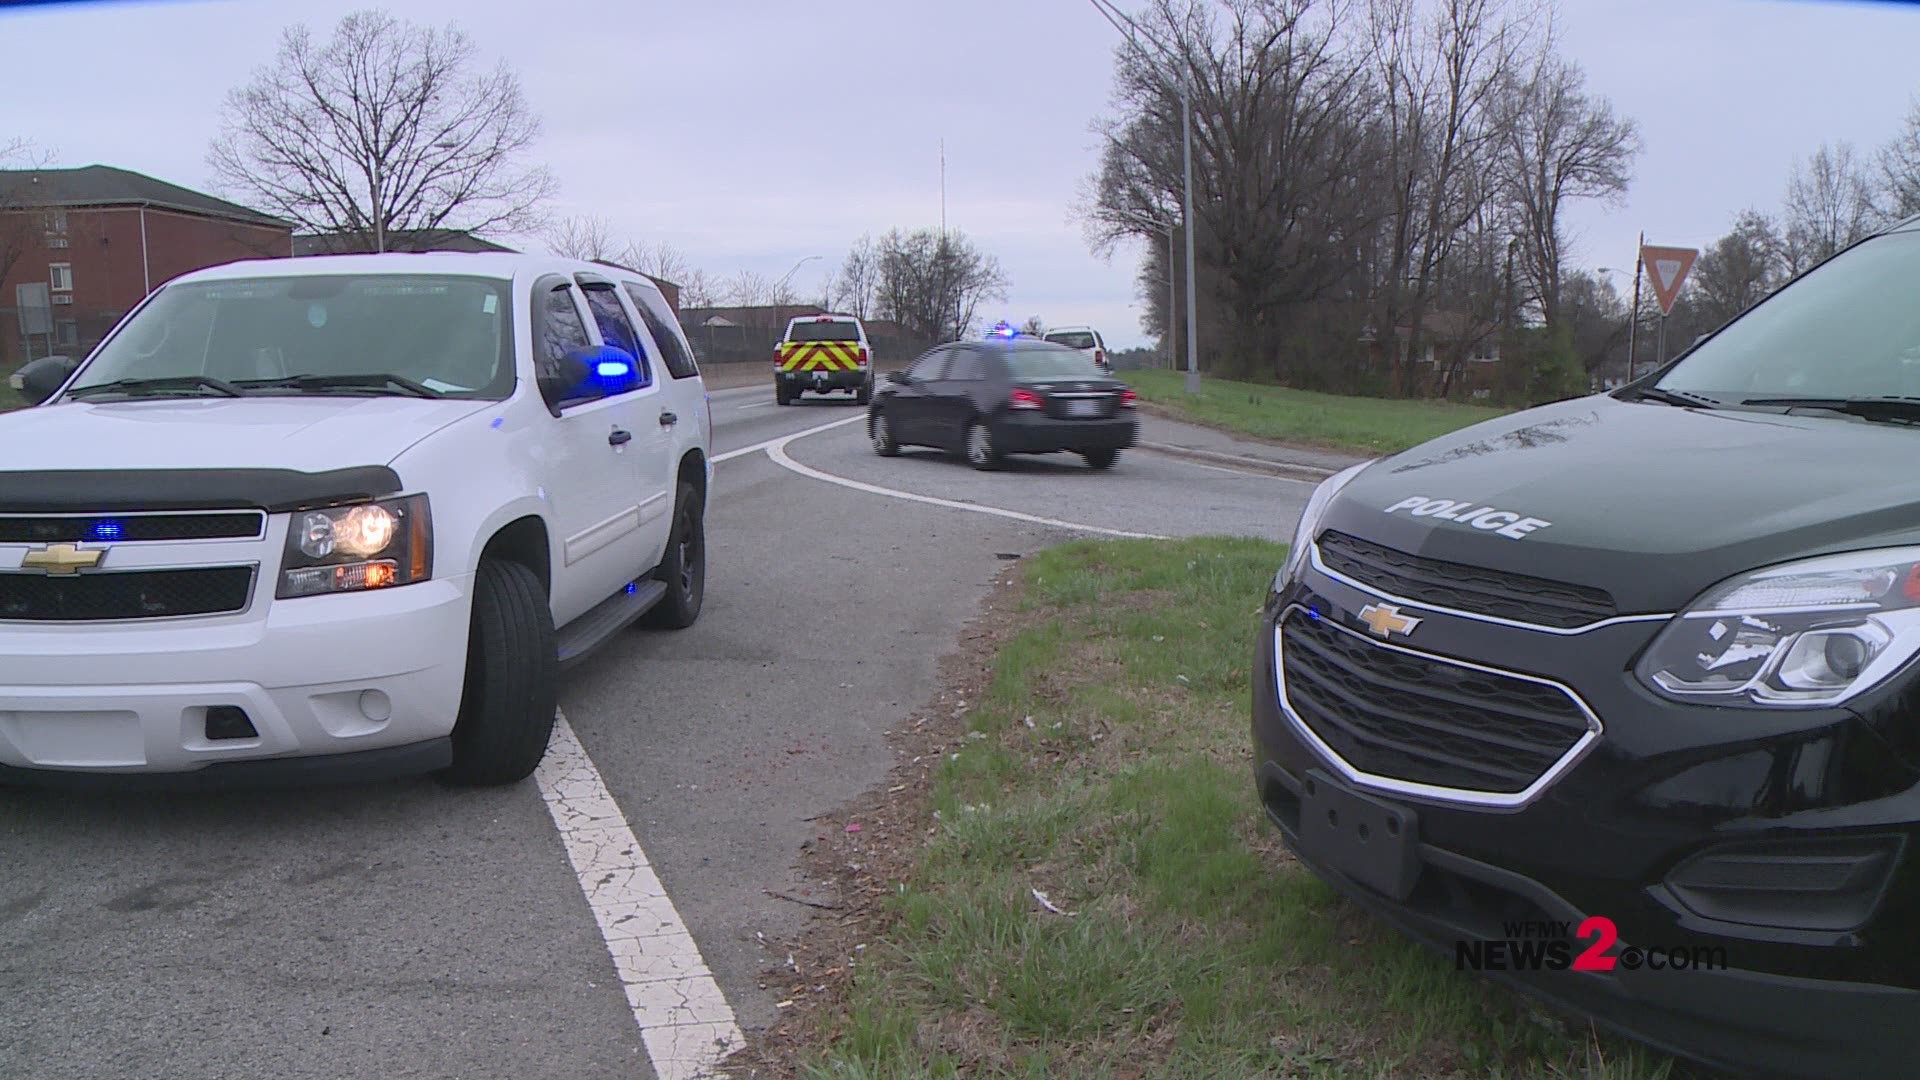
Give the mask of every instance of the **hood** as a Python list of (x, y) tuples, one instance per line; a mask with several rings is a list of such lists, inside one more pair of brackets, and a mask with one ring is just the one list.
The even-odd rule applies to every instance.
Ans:
[(1668, 612), (1680, 608), (1705, 588), (1736, 573), (1805, 556), (1920, 541), (1920, 429), (1830, 416), (1685, 409), (1598, 396), (1546, 406), (1476, 425), (1372, 464), (1343, 489), (1329, 507), (1322, 525), (1415, 554), (1605, 589), (1614, 595), (1622, 613)]
[(206, 398), (67, 403), (23, 409), (0, 416), (0, 468), (7, 471), (258, 468), (320, 472), (355, 466), (387, 465), (420, 439), (456, 421), (500, 402), (373, 397), (290, 397)]

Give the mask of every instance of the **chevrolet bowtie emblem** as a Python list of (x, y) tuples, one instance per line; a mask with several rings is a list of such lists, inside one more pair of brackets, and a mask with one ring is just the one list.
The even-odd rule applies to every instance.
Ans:
[(1391, 637), (1395, 635), (1409, 635), (1423, 620), (1419, 618), (1403, 615), (1395, 606), (1369, 604), (1361, 609), (1357, 617), (1380, 637)]
[(82, 569), (93, 568), (101, 562), (106, 552), (106, 548), (94, 548), (82, 549), (71, 543), (59, 543), (29, 551), (21, 560), (21, 567), (29, 569), (40, 569), (51, 575), (73, 575)]

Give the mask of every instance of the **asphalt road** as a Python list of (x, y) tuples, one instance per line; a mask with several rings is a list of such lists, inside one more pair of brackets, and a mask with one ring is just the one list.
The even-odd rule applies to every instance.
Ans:
[[(419, 780), (348, 788), (244, 794), (143, 797), (0, 790), (0, 1077), (645, 1077), (655, 1075), (633, 1008), (537, 786), (474, 792)], [(756, 934), (776, 939), (802, 922), (806, 909), (766, 894), (807, 889), (791, 866), (813, 818), (876, 784), (890, 763), (884, 731), (934, 694), (936, 666), (1004, 563), (996, 553), (1029, 553), (1077, 534), (1010, 514), (1125, 532), (1177, 535), (1228, 532), (1286, 538), (1309, 487), (1133, 450), (1106, 474), (1066, 457), (1018, 460), (1002, 473), (982, 474), (924, 451), (879, 460), (856, 422), (735, 456), (719, 464), (708, 515), (710, 578), (702, 621), (682, 633), (632, 631), (567, 676), (561, 708), (745, 1030), (769, 1023), (776, 1009), (756, 976), (769, 959)], [(766, 386), (714, 392), (716, 457), (862, 414), (854, 406), (825, 399), (782, 408)]]

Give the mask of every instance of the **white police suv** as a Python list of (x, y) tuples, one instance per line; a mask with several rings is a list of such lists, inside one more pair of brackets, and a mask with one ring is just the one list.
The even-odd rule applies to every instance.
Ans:
[(236, 263), (179, 277), (147, 297), (84, 361), (31, 364), (20, 379), (32, 406), (0, 419), (0, 781), (187, 782), (372, 777), (434, 771), (462, 783), (507, 783), (527, 776), (543, 756), (554, 720), (556, 671), (640, 618), (668, 627), (687, 627), (701, 612), (711, 416), (691, 351), (659, 289), (645, 277), (600, 264), (522, 255), (433, 253), (279, 259)]

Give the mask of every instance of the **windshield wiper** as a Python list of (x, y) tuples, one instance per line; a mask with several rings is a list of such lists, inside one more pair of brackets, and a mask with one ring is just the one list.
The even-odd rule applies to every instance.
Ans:
[(132, 395), (155, 391), (172, 391), (190, 389), (210, 390), (222, 396), (241, 397), (245, 392), (230, 382), (203, 375), (139, 378), (126, 378), (76, 388), (68, 392), (68, 396), (76, 398), (97, 393), (115, 392)]
[(305, 374), (273, 379), (243, 380), (239, 385), (251, 388), (281, 388), (297, 390), (363, 389), (376, 390), (393, 387), (408, 395), (425, 398), (443, 398), (444, 393), (407, 377), (390, 373), (363, 374), (323, 375)]
[(1718, 403), (1712, 399), (1698, 395), (1650, 386), (1633, 390), (1635, 399), (1648, 399), (1679, 407), (1710, 409), (1715, 407)]
[(1744, 399), (1742, 404), (1779, 407), (1787, 409), (1806, 408), (1829, 410), (1872, 420), (1920, 422), (1920, 398), (1892, 396), (1877, 397), (1825, 398), (1764, 397)]

